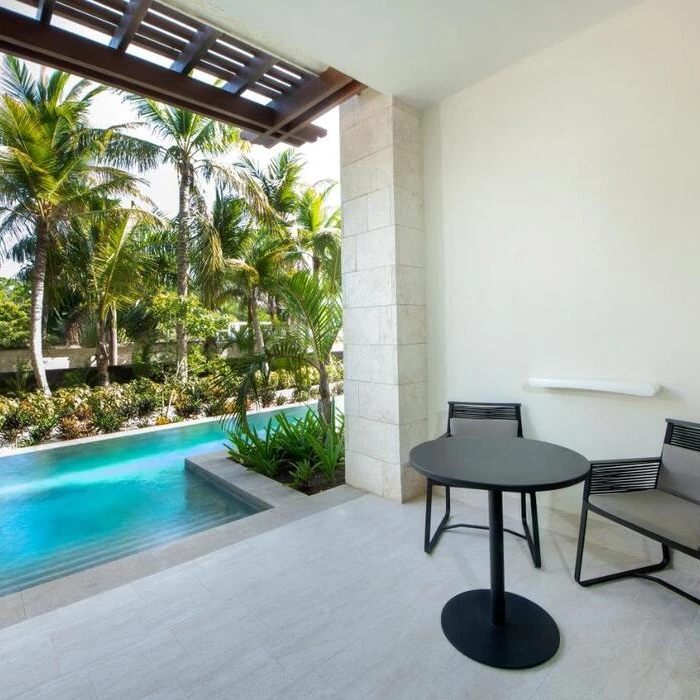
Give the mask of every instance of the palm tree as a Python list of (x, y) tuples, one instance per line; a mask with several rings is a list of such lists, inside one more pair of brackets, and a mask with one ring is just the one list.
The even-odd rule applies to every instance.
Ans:
[(80, 80), (70, 87), (70, 76), (60, 71), (44, 72), (37, 78), (33, 77), (24, 63), (9, 55), (3, 62), (2, 83), (5, 92), (0, 99), (0, 239), (29, 237), (33, 239), (31, 280), (32, 285), (30, 345), (32, 365), (38, 389), (49, 395), (50, 391), (43, 362), (42, 342), (47, 276), (47, 262), (52, 246), (65, 234), (68, 222), (75, 217), (88, 217), (93, 214), (90, 203), (102, 197), (138, 196), (138, 179), (120, 168), (138, 167), (147, 168), (155, 164), (153, 146), (125, 134), (130, 125), (120, 125), (104, 129), (90, 128), (87, 112), (95, 96), (104, 90), (102, 86), (92, 87), (88, 81)]
[(290, 241), (257, 226), (257, 220), (247, 198), (226, 194), (220, 187), (216, 193), (210, 218), (200, 217), (193, 258), (195, 279), (206, 307), (217, 308), (225, 299), (238, 298), (245, 309), (254, 340), (253, 354), (260, 355), (264, 352), (264, 342), (259, 316), (259, 300), (263, 293), (274, 291), (278, 276), (283, 269), (285, 259), (291, 252)]
[[(233, 176), (214, 159), (227, 154), (233, 146), (241, 149), (242, 143), (238, 129), (180, 108), (162, 105), (150, 99), (130, 94), (126, 99), (135, 105), (139, 116), (163, 145), (158, 147), (160, 162), (172, 165), (176, 170), (179, 186), (178, 213), (176, 218), (177, 236), (177, 294), (183, 297), (187, 296), (190, 270), (189, 247), (194, 228), (192, 218), (193, 207), (201, 197), (200, 182), (209, 180), (215, 175), (228, 181)], [(187, 379), (187, 336), (184, 322), (178, 321), (176, 328), (176, 359), (179, 377)]]
[(329, 282), (336, 286), (340, 284), (341, 216), (339, 207), (328, 209), (327, 200), (336, 183), (322, 183), (324, 187), (307, 187), (299, 197), (296, 212), (296, 232), (297, 240), (303, 254), (310, 259), (310, 267), (315, 275), (324, 274)]
[(326, 421), (330, 421), (332, 409), (331, 396), (328, 375), (328, 367), (331, 362), (331, 352), (342, 326), (342, 307), (339, 291), (318, 276), (307, 270), (300, 270), (281, 280), (278, 285), (278, 291), (292, 319), (287, 334), (272, 345), (270, 352), (273, 357), (286, 360), (298, 366), (307, 365), (316, 369), (319, 374), (319, 413)]
[(116, 364), (115, 356), (117, 345), (117, 311), (128, 307), (137, 301), (142, 291), (141, 279), (146, 266), (145, 259), (135, 240), (134, 231), (149, 216), (140, 210), (122, 208), (116, 200), (104, 200), (100, 203), (95, 203), (94, 208), (103, 210), (105, 215), (89, 221), (76, 220), (67, 239), (66, 252), (72, 263), (68, 270), (69, 284), (76, 295), (82, 296), (85, 311), (95, 319), (97, 335), (96, 350), (96, 362), (99, 385), (109, 385), (109, 364)]
[(303, 157), (293, 149), (286, 149), (279, 154), (273, 157), (265, 168), (244, 156), (236, 166), (235, 172), (239, 175), (235, 184), (239, 188), (242, 182), (245, 189), (239, 193), (249, 198), (251, 194), (260, 194), (264, 201), (264, 207), (255, 202), (259, 226), (276, 231), (285, 236), (292, 224), (298, 201), (298, 191), (300, 175), (304, 164)]

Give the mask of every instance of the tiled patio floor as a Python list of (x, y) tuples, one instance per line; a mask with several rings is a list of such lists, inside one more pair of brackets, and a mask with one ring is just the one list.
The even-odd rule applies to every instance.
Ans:
[[(194, 560), (0, 631), (0, 698), (168, 698), (489, 698), (689, 698), (700, 698), (700, 613), (696, 606), (649, 582), (629, 581), (582, 590), (570, 578), (575, 544), (571, 533), (543, 532), (544, 570), (533, 569), (522, 541), (506, 536), (506, 587), (541, 603), (559, 623), (563, 644), (553, 660), (533, 670), (514, 672), (499, 671), (472, 662), (455, 651), (441, 634), (440, 611), (446, 600), (459, 591), (488, 584), (488, 542), (484, 532), (447, 533), (433, 555), (426, 556), (421, 549), (422, 504), (400, 505), (365, 495)], [(591, 548), (600, 562), (626, 564), (621, 556), (601, 548)], [(486, 516), (480, 510), (463, 504), (454, 509), (476, 521)]]

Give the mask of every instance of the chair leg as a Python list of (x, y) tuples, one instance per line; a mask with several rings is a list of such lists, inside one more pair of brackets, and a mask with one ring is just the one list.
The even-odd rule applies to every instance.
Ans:
[(526, 540), (532, 557), (534, 566), (541, 569), (541, 557), (539, 531), (536, 495), (533, 491), (530, 496), (532, 531), (528, 525), (527, 518), (527, 495), (523, 492), (521, 495), (521, 518), (524, 534)]
[(582, 567), (588, 512), (587, 504), (583, 502), (574, 573), (574, 579), (579, 585), (586, 587), (602, 583), (633, 577), (643, 578), (659, 584), (694, 603), (700, 606), (700, 599), (668, 582), (648, 574), (665, 569), (671, 563), (671, 552), (668, 545), (662, 543), (662, 558), (658, 563), (635, 568), (594, 578), (586, 579), (581, 578)]
[(445, 487), (446, 493), (446, 510), (444, 515), (436, 529), (435, 533), (431, 538), (432, 494), (434, 483), (431, 479), (427, 479), (426, 498), (425, 524), (424, 539), (424, 553), (431, 553), (438, 541), (450, 516), (450, 487)]

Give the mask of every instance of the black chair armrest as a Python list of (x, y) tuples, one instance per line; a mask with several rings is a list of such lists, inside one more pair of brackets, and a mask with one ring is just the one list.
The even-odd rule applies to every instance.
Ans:
[(591, 462), (591, 470), (586, 484), (585, 497), (592, 494), (647, 490), (656, 488), (658, 475), (661, 464), (661, 457), (651, 458), (596, 461)]

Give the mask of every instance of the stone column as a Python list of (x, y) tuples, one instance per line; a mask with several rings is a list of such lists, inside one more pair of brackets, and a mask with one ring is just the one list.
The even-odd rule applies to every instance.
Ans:
[(346, 481), (352, 485), (395, 500), (407, 500), (422, 490), (424, 481), (406, 464), (410, 448), (427, 438), (425, 255), (423, 224), (423, 173), (422, 136), (419, 111), (391, 97), (367, 90), (340, 106), (341, 186), (343, 213), (343, 258), (346, 445)]

